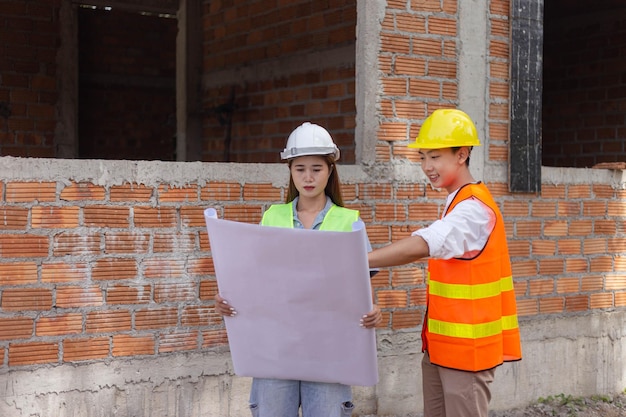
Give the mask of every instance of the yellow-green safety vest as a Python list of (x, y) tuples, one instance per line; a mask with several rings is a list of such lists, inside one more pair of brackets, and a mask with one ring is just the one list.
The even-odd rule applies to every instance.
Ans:
[[(334, 231), (352, 231), (353, 223), (359, 219), (359, 211), (338, 206), (333, 204), (324, 218), (319, 230)], [(261, 225), (288, 228), (294, 228), (293, 202), (282, 204), (275, 204), (271, 206), (264, 212), (261, 223)]]

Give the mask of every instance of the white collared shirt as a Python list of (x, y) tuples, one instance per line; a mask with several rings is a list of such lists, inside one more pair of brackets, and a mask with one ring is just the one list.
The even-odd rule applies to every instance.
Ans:
[[(412, 233), (421, 237), (428, 243), (430, 258), (449, 259), (457, 257), (466, 258), (472, 258), (484, 248), (495, 225), (496, 217), (492, 210), (478, 199), (472, 197), (458, 203), (452, 211), (426, 228), (420, 229)], [(458, 189), (447, 197), (444, 213), (458, 192)]]

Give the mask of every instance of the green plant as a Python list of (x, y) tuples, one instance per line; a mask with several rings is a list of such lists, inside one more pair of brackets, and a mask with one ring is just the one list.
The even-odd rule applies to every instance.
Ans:
[(593, 395), (591, 398), (592, 400), (597, 401), (601, 401), (605, 403), (610, 403), (613, 401), (611, 397), (606, 395)]

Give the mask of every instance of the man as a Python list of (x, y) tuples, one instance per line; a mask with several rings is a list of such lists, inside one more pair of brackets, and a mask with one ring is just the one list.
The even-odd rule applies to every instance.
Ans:
[(422, 258), (430, 257), (428, 265), (427, 308), (422, 332), (423, 350), (422, 372), (425, 417), (488, 417), (488, 406), (491, 396), (490, 385), (494, 377), (496, 367), (506, 361), (521, 360), (521, 347), (510, 261), (502, 216), (487, 187), (474, 179), (469, 169), (470, 154), (473, 146), (480, 146), (476, 128), (467, 114), (455, 109), (435, 110), (425, 121), (415, 142), (408, 147), (418, 149), (422, 169), (434, 188), (444, 188), (449, 193), (442, 218), (406, 238), (369, 253), (370, 268), (386, 267), (410, 263)]

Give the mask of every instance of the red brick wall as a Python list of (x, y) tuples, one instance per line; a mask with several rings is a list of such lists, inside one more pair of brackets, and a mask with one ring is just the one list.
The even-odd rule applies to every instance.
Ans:
[[(176, 187), (166, 184), (151, 186), (126, 184), (103, 186), (90, 183), (47, 182), (1, 181), (0, 213), (5, 220), (0, 225), (0, 364), (4, 367), (83, 361), (97, 361), (123, 356), (159, 355), (166, 352), (207, 350), (228, 343), (221, 318), (214, 313), (212, 298), (217, 288), (202, 211), (208, 206), (217, 207), (221, 218), (258, 224), (265, 204), (281, 200), (285, 187), (252, 181), (245, 184), (222, 182)], [(626, 192), (603, 185), (544, 185), (541, 196), (531, 201), (526, 195), (510, 196), (506, 184), (490, 183), (490, 187), (502, 210), (507, 229), (520, 317), (528, 317), (626, 307)], [(419, 184), (396, 184), (346, 183), (343, 190), (348, 207), (359, 209), (374, 247), (409, 235), (411, 231), (431, 223), (440, 213), (446, 195)], [(374, 297), (386, 317), (380, 329), (417, 329), (425, 311), (425, 261), (410, 265), (381, 271), (373, 280)]]
[[(242, 188), (239, 184), (211, 184), (204, 187), (191, 186), (178, 189), (132, 185), (104, 187), (88, 183), (64, 183), (44, 182), (3, 182), (1, 212), (5, 220), (0, 229), (0, 356), (4, 367), (35, 364), (81, 361), (133, 355), (153, 355), (165, 352), (202, 349), (225, 343), (225, 333), (209, 302), (215, 293), (215, 285), (202, 212), (210, 200), (226, 201), (241, 198)], [(232, 207), (236, 212), (242, 201)]]
[[(520, 317), (594, 310), (626, 306), (626, 200), (626, 192), (602, 185), (543, 185), (542, 196), (530, 202), (526, 196), (510, 196), (506, 184), (488, 184), (502, 211), (506, 226)], [(370, 191), (367, 195), (366, 216), (369, 236), (373, 244), (386, 244), (389, 239), (393, 241), (409, 235), (411, 231), (431, 223), (433, 219), (440, 215), (445, 196), (420, 185), (400, 185), (396, 187), (369, 187)], [(380, 272), (374, 279), (375, 295), (387, 319), (383, 327), (395, 329), (415, 327), (420, 324), (425, 308), (425, 262)]]
[[(382, 161), (398, 158), (416, 161), (417, 155), (406, 147), (406, 141), (414, 141), (420, 127), (421, 120), (438, 108), (455, 107), (458, 103), (458, 15), (457, 2), (453, 0), (418, 2), (408, 10), (403, 2), (391, 2), (382, 25), (382, 49), (378, 59), (382, 75), (383, 95), (381, 107), (382, 120), (378, 134), (377, 160)], [(508, 145), (509, 49), (509, 1), (491, 1), (490, 6), (488, 59), (489, 67), (488, 81), (489, 89), (489, 104), (487, 117), (488, 159), (502, 163), (508, 162)]]
[(55, 157), (54, 134), (57, 122), (56, 107), (58, 96), (56, 77), (56, 54), (59, 41), (59, 26), (57, 17), (61, 0), (34, 0), (30, 1), (0, 0), (0, 155), (39, 157)]
[[(219, 73), (249, 69), (263, 73), (250, 79), (220, 82), (213, 80), (204, 93), (204, 161), (224, 161), (228, 126), (220, 123), (214, 109), (230, 102), (232, 88), (236, 107), (232, 115), (231, 145), (228, 160), (238, 162), (279, 162), (279, 152), (283, 150), (289, 133), (304, 121), (311, 121), (327, 128), (342, 151), (341, 163), (355, 163), (354, 131), (356, 114), (355, 99), (355, 70), (353, 58), (355, 54), (356, 1), (338, 2), (315, 2), (299, 0), (275, 5), (265, 2), (211, 2), (206, 5), (204, 32), (205, 42), (204, 63), (204, 77), (208, 79), (219, 77)], [(339, 47), (349, 47), (350, 64), (325, 66), (323, 61), (330, 59), (328, 54)], [(320, 61), (309, 67), (299, 65), (309, 55), (316, 55)], [(266, 75), (260, 68), (264, 66), (275, 68)]]
[(449, 0), (412, 3), (410, 8), (405, 7), (405, 2), (391, 2), (382, 25), (381, 40), (381, 52), (379, 56), (379, 64), (382, 75), (383, 96), (381, 105), (383, 118), (378, 133), (379, 142), (376, 150), (377, 160), (386, 161), (396, 158), (405, 158), (415, 161), (417, 156), (406, 147), (406, 141), (414, 141), (419, 129), (421, 120), (438, 108), (454, 107), (458, 100), (457, 52), (458, 48), (458, 15), (457, 2)]
[[(624, 81), (619, 71), (624, 60), (624, 21), (620, 0), (608, 0), (593, 6), (593, 19), (587, 12), (588, 2), (557, 0), (545, 3), (547, 16), (545, 54), (543, 157), (545, 166), (591, 166), (599, 162), (622, 160), (626, 152), (624, 106)], [(204, 90), (203, 160), (223, 161), (227, 127), (220, 124), (212, 109), (229, 101), (232, 86), (235, 90), (235, 110), (231, 135), (231, 157), (236, 162), (275, 162), (290, 130), (305, 118), (329, 127), (343, 150), (343, 162), (354, 163), (355, 65), (346, 64), (322, 70), (309, 68), (275, 77), (212, 83)], [(455, 60), (457, 44), (457, 1), (431, 0), (409, 4), (404, 1), (389, 2), (381, 36), (383, 47), (378, 61), (386, 94), (381, 103), (381, 138), (413, 138), (424, 115), (438, 107), (454, 105), (458, 99)], [(61, 0), (0, 1), (0, 155), (54, 157), (59, 105), (57, 62), (60, 41), (59, 12)], [(338, 47), (355, 46), (356, 2), (320, 2), (298, 1), (272, 8), (266, 2), (205, 2), (203, 70), (206, 79), (213, 80), (215, 74), (279, 62), (286, 57), (323, 53)], [(174, 159), (174, 128), (173, 89), (165, 94), (157, 88), (124, 88), (85, 84), (81, 89), (80, 156), (109, 158)], [(80, 66), (96, 73), (106, 68), (105, 78), (113, 76), (124, 59), (126, 77), (139, 76), (146, 81), (146, 63), (151, 61), (150, 74), (173, 80), (175, 19), (159, 19), (161, 24), (147, 23), (156, 19), (144, 16), (128, 20), (128, 13), (97, 11), (117, 18), (113, 27), (103, 28), (93, 19), (82, 24), (103, 35), (97, 39), (120, 43), (119, 34), (123, 33), (123, 46), (135, 45), (134, 54), (108, 47), (108, 42), (90, 42), (89, 37), (79, 37), (83, 51), (93, 49), (96, 53)], [(489, 136), (489, 159), (506, 162), (508, 155), (508, 1), (497, 0), (489, 3)], [(403, 149), (379, 142), (378, 158), (402, 157)], [(132, 116), (120, 124), (120, 115)]]

